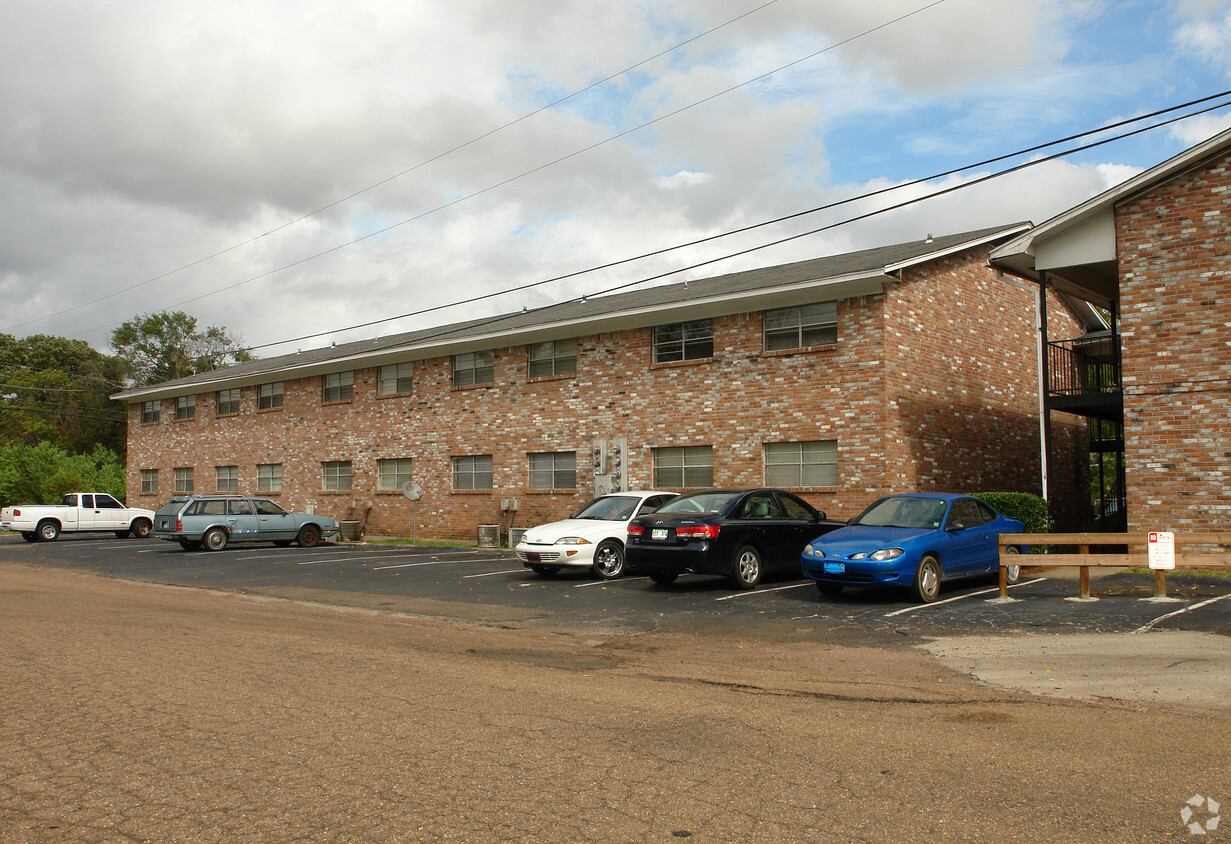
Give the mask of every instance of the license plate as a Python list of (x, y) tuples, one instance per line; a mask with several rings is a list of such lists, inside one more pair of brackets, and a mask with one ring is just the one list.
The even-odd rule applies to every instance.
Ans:
[(527, 561), (532, 563), (536, 563), (541, 562), (541, 555), (538, 553), (532, 553), (527, 553)]
[(654, 528), (651, 532), (651, 539), (656, 540), (666, 540), (668, 537), (668, 529), (664, 528)]
[(827, 574), (841, 574), (845, 573), (845, 563), (827, 562), (824, 565), (824, 572)]

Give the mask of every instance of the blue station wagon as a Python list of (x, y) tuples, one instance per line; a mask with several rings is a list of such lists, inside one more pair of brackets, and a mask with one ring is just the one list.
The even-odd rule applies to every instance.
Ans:
[(276, 545), (285, 546), (295, 542), (304, 547), (314, 547), (323, 538), (338, 534), (339, 526), (335, 520), (326, 516), (288, 512), (273, 501), (265, 498), (229, 495), (213, 495), (185, 498), (174, 498), (156, 512), (153, 534), (156, 538), (178, 542), (186, 550), (204, 549), (218, 552), (233, 542), (272, 542)]

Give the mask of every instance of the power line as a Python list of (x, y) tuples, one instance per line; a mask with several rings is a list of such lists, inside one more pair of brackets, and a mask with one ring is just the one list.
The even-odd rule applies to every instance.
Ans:
[[(374, 238), (505, 186), (616, 141), (651, 126), (762, 80), (919, 14), (946, 1), (932, 0), (932, 2), (771, 70), (763, 73), (604, 139), (485, 187), (398, 222), (259, 274), (241, 280), (234, 283), (169, 305), (164, 308), (177, 308), (269, 277)], [(101, 300), (93, 300), (62, 311), (9, 327), (16, 328), (75, 311)], [(117, 322), (94, 327), (81, 332), (87, 333), (113, 327)]]
[[(96, 415), (82, 412), (75, 406), (19, 399), (0, 403), (0, 410), (7, 408), (17, 412), (26, 413), (32, 413), (65, 418), (73, 418), (112, 423), (119, 423), (126, 420), (128, 414), (121, 414), (117, 416)], [(20, 406), (28, 404), (41, 406)]]
[[(398, 320), (474, 303), (658, 256), (788, 221), (922, 184), (1080, 139), (1230, 96), (1231, 90), (1219, 93), (1047, 142), (888, 187), (868, 192), (812, 208), (687, 242), (545, 279), (381, 319), (246, 347), (245, 352), (302, 341), (329, 334), (366, 328)], [(1144, 131), (1227, 106), (1231, 103), (1219, 104), (1139, 130)], [(1106, 141), (1078, 147), (1042, 160), (1046, 161), (1102, 145)], [(699, 267), (705, 264), (697, 264), (637, 282), (642, 283)], [(719, 261), (747, 253), (745, 251), (715, 259)], [(1135, 133), (1110, 138), (1116, 141)], [(958, 187), (974, 185), (976, 180)]]
[[(17, 328), (72, 312), (86, 306), (107, 300), (169, 277), (254, 243), (280, 231), (295, 225), (398, 179), (540, 114), (563, 104), (606, 83), (727, 27), (780, 1), (769, 0), (752, 9), (616, 72), (608, 75), (580, 89), (533, 110), (407, 168), (272, 228), (265, 232), (138, 283), (69, 309), (8, 327)], [(425, 213), (435, 213), (440, 208)]]

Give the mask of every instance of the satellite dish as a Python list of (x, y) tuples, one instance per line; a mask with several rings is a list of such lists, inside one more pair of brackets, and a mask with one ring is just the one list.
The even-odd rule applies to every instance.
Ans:
[(416, 482), (411, 480), (404, 483), (401, 487), (401, 491), (406, 498), (412, 501), (418, 501), (424, 495), (424, 489)]

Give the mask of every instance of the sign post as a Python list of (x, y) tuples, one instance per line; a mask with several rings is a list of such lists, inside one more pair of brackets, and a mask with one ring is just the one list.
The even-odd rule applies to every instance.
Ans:
[(1151, 531), (1148, 535), (1148, 567), (1155, 572), (1155, 598), (1161, 598), (1166, 596), (1166, 571), (1175, 569), (1175, 536), (1173, 532)]
[(401, 486), (401, 490), (404, 496), (412, 502), (412, 545), (417, 545), (417, 501), (423, 496), (424, 492), (423, 488), (416, 482), (412, 480), (409, 480)]

